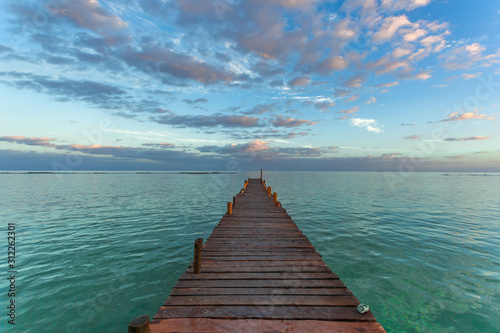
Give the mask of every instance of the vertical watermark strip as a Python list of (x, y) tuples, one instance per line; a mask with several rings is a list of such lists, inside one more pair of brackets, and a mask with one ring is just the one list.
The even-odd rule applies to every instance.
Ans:
[(15, 325), (16, 321), (16, 280), (17, 276), (16, 259), (16, 226), (15, 222), (9, 222), (7, 226), (7, 273), (8, 286), (7, 295), (8, 299), (7, 312), (7, 321), (9, 325)]

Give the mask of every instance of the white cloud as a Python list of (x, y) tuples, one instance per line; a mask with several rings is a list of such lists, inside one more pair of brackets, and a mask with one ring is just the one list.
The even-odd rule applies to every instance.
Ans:
[(462, 75), (466, 81), (467, 80), (473, 79), (481, 75), (482, 73), (483, 72), (479, 72), (474, 74), (466, 73), (462, 74)]
[(403, 10), (410, 11), (418, 7), (425, 6), (426, 6), (433, 0), (382, 0), (382, 6), (391, 10)]
[(418, 29), (405, 34), (404, 39), (405, 41), (410, 42), (414, 41), (426, 35), (427, 33), (428, 32), (424, 29)]
[(369, 104), (376, 103), (377, 99), (373, 96), (372, 96), (364, 103)]
[(395, 49), (394, 49), (392, 53), (392, 56), (397, 59), (405, 56), (410, 54), (413, 51), (410, 49), (399, 47)]
[(335, 27), (333, 33), (334, 36), (341, 39), (346, 40), (356, 37), (357, 35), (356, 31), (352, 28), (351, 27), (351, 22), (349, 19), (345, 19), (338, 23)]
[(377, 121), (373, 119), (359, 118), (352, 118), (349, 123), (353, 126), (363, 128), (370, 132), (379, 133), (383, 132), (383, 131), (378, 125)]
[(378, 42), (385, 41), (391, 39), (398, 30), (402, 27), (411, 24), (406, 15), (402, 15), (398, 16), (394, 16), (385, 18), (380, 30), (376, 32), (373, 36), (373, 41)]
[(415, 79), (422, 80), (424, 81), (430, 78), (431, 78), (432, 74), (431, 76), (430, 71), (423, 71), (419, 73), (415, 76)]

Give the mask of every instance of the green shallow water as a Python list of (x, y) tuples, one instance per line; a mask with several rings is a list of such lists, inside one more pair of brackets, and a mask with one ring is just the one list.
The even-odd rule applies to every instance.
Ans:
[[(154, 174), (85, 174), (0, 174), (0, 213), (6, 249), (6, 227), (8, 222), (16, 221), (17, 315), (15, 328), (7, 324), (6, 314), (1, 315), (0, 329), (7, 332), (126, 332), (127, 322), (144, 313), (153, 316), (165, 300), (192, 257), (192, 244), (197, 237), (207, 238), (225, 211), (226, 204), (241, 187), (244, 179), (258, 173), (240, 173), (228, 175), (158, 173)], [(403, 178), (398, 175), (372, 172), (266, 172), (264, 177), (294, 220), (322, 255), (324, 260), (341, 278), (362, 302), (368, 303), (380, 323), (390, 332), (499, 332), (500, 274), (500, 174), (481, 175), (430, 173), (411, 173)], [(7, 307), (7, 281), (1, 278), (2, 309)], [(4, 253), (0, 270), (7, 277), (6, 257)]]

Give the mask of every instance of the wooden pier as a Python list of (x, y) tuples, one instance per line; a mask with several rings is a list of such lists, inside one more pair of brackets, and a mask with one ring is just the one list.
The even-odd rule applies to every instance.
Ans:
[(357, 309), (360, 302), (336, 275), (329, 269), (308, 239), (298, 228), (277, 200), (277, 195), (259, 179), (250, 179), (244, 182), (243, 190), (234, 197), (222, 219), (204, 245), (201, 239), (197, 240), (193, 262), (179, 279), (168, 298), (150, 323), (148, 316), (139, 317), (129, 325), (129, 332), (277, 332), (385, 332), (370, 311), (361, 314)]

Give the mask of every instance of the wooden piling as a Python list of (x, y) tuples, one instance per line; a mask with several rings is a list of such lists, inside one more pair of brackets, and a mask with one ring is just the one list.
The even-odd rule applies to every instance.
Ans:
[(128, 324), (128, 333), (150, 333), (150, 319), (149, 315), (146, 315), (138, 317)]
[(273, 202), (276, 203), (277, 201), (277, 194), (275, 191), (273, 194)]
[(202, 249), (203, 247), (203, 238), (199, 238), (195, 240), (194, 252), (193, 269), (193, 273), (196, 274), (200, 274), (201, 272)]
[(232, 213), (232, 202), (228, 202), (227, 205), (227, 212), (225, 212), (229, 215), (233, 214)]
[(235, 205), (236, 198), (234, 195), (233, 198), (233, 208)]
[(268, 196), (271, 196), (271, 186), (267, 187), (267, 190)]

